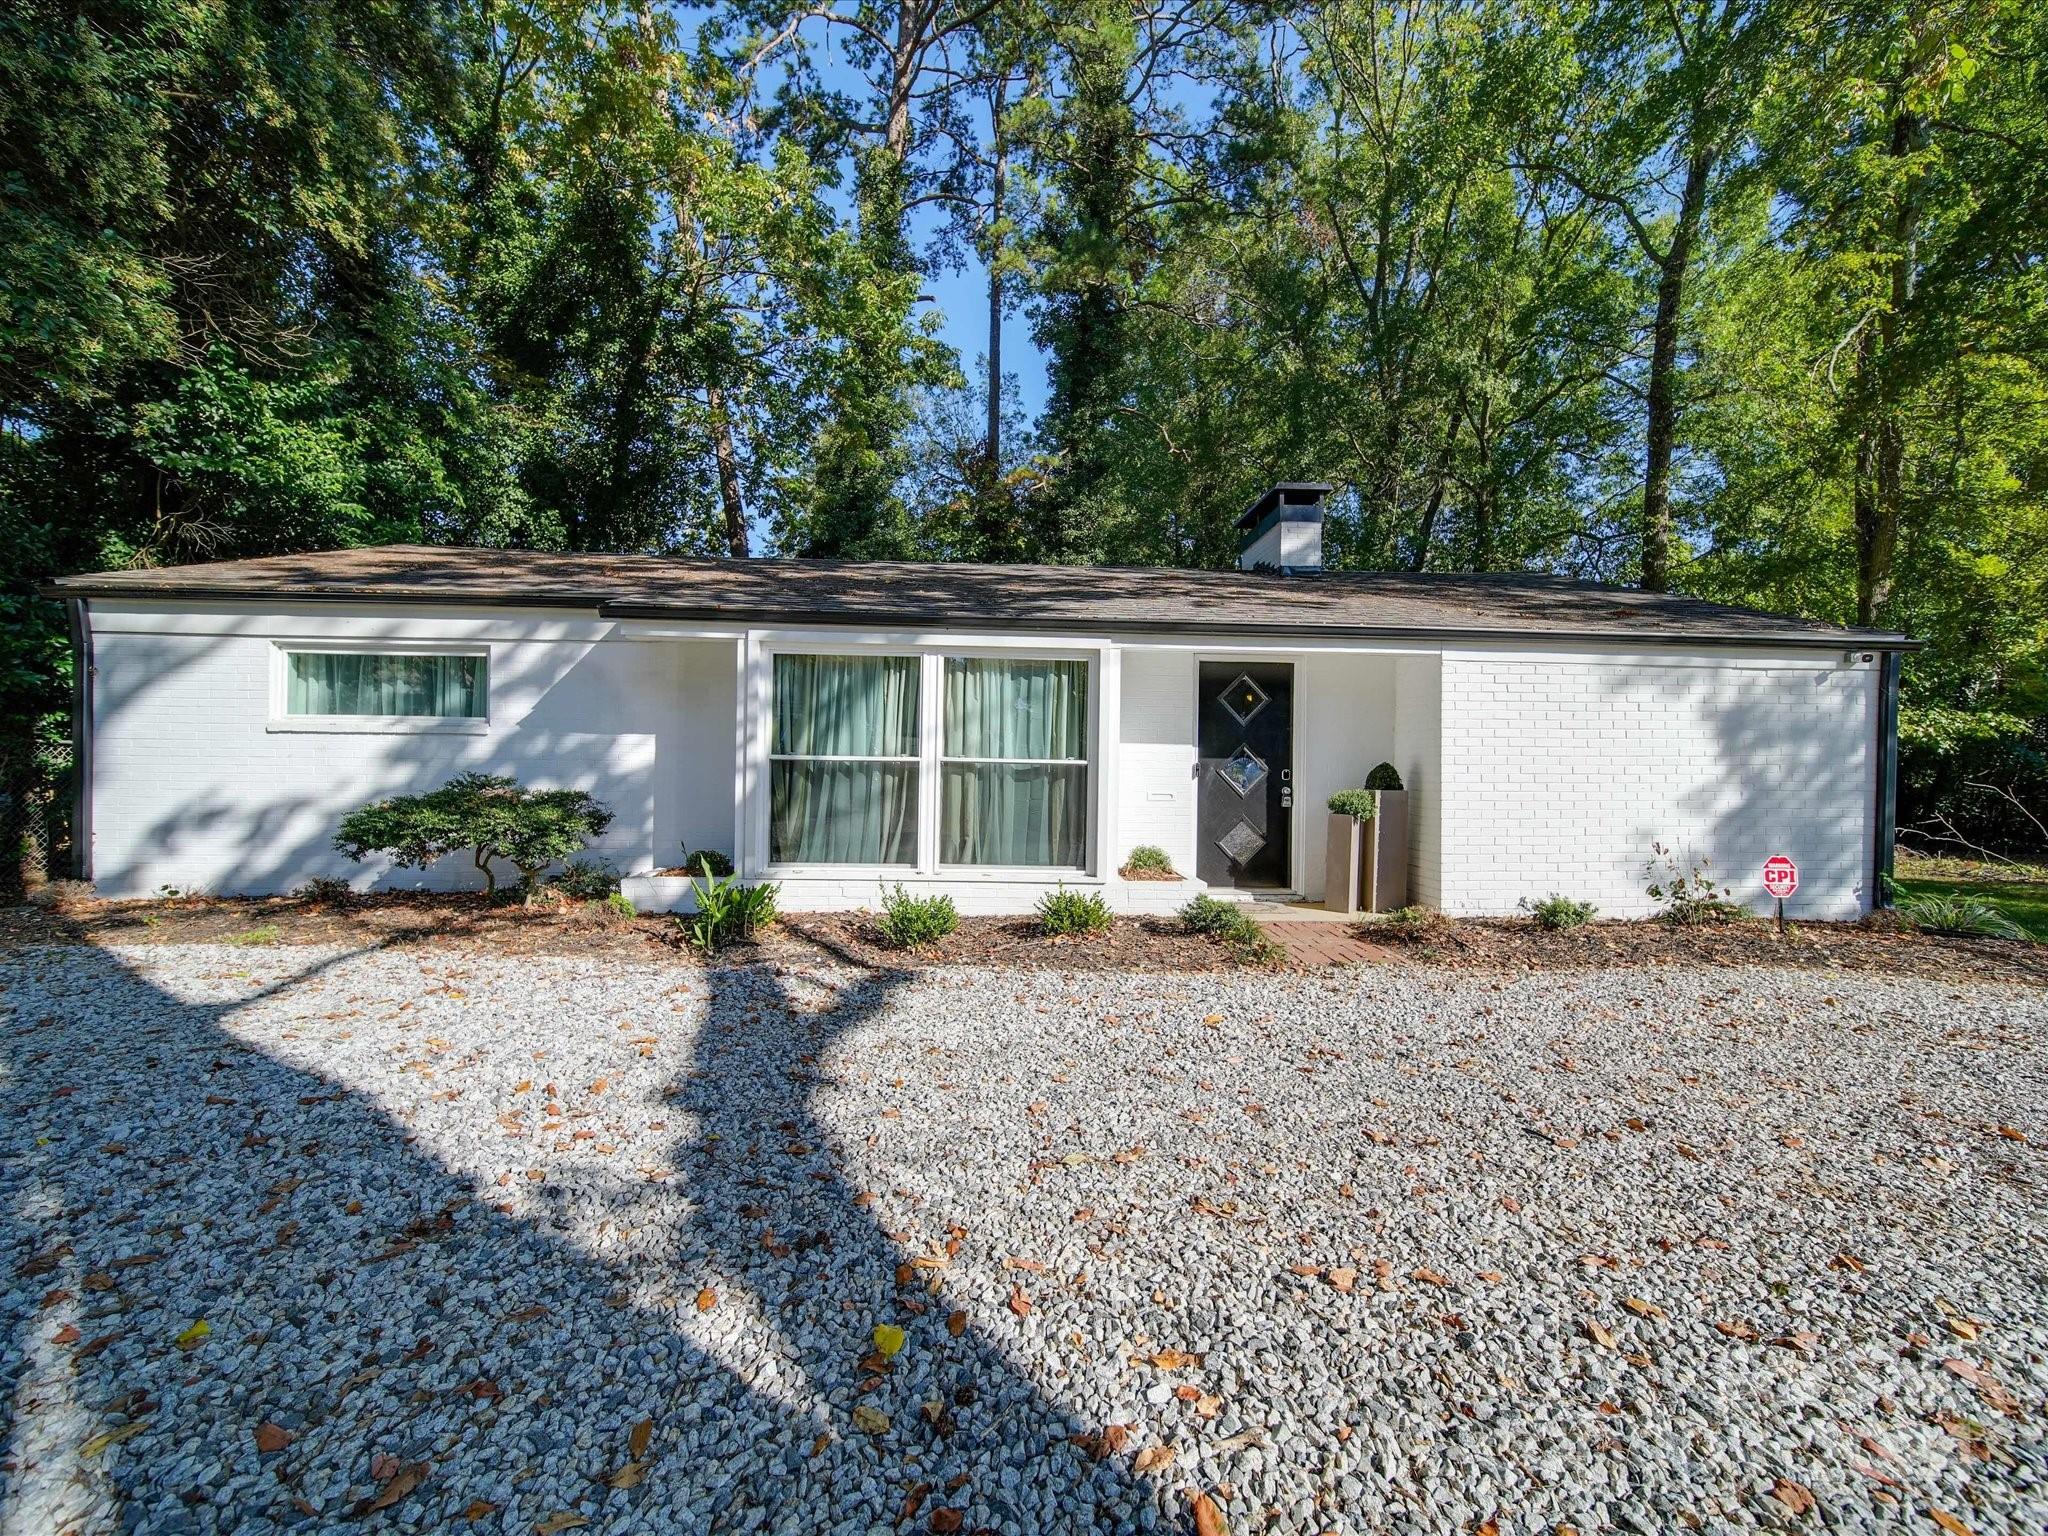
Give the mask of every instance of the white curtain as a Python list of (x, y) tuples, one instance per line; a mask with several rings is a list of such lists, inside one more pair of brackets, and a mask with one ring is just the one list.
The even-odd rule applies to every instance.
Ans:
[(288, 654), (286, 707), (288, 715), (337, 716), (406, 716), (452, 718), (481, 718), (484, 714), (485, 659), (481, 656), (295, 652)]
[(1078, 867), (1085, 862), (1088, 810), (1087, 721), (1087, 664), (1079, 661), (948, 658), (945, 665), (943, 764), (941, 778), (940, 861), (945, 864), (1015, 867)]

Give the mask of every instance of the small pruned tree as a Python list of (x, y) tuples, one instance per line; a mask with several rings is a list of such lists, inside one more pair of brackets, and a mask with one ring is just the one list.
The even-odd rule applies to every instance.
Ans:
[(487, 900), (495, 899), (498, 886), (494, 861), (502, 860), (518, 870), (522, 898), (530, 903), (542, 870), (577, 853), (609, 826), (614, 814), (585, 791), (573, 789), (530, 789), (505, 776), (468, 772), (427, 793), (392, 797), (352, 811), (342, 820), (333, 845), (357, 862), (373, 852), (387, 853), (399, 867), (425, 868), (448, 854), (468, 849), (485, 882)]

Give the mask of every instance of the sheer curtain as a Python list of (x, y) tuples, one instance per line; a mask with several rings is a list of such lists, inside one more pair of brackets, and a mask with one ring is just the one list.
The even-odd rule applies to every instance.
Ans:
[(287, 654), (287, 715), (479, 718), (485, 714), (484, 689), (486, 666), (482, 656), (296, 652)]
[(770, 858), (776, 863), (915, 864), (917, 851), (918, 658), (779, 655), (774, 658), (770, 787)]
[(1087, 663), (1075, 661), (946, 658), (943, 703), (940, 862), (954, 865), (1078, 867), (1085, 862), (1088, 808), (1087, 721)]

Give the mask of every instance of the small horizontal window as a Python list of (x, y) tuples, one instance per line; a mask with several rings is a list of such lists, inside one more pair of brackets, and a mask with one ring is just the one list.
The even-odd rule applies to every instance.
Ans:
[(285, 712), (288, 716), (467, 719), (486, 717), (487, 659), (478, 655), (317, 652), (289, 652), (286, 658)]

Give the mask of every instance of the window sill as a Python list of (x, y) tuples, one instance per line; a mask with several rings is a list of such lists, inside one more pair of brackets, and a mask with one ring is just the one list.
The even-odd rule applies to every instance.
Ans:
[(923, 871), (907, 866), (810, 865), (806, 866), (768, 866), (757, 878), (776, 881), (878, 880), (886, 883), (899, 880), (910, 883), (963, 882), (1090, 886), (1107, 884), (1107, 879), (1077, 868), (1053, 869), (1037, 866), (1011, 867), (946, 867)]
[(265, 729), (270, 733), (481, 736), (490, 733), (489, 719), (473, 718), (339, 716), (287, 716), (268, 719)]

